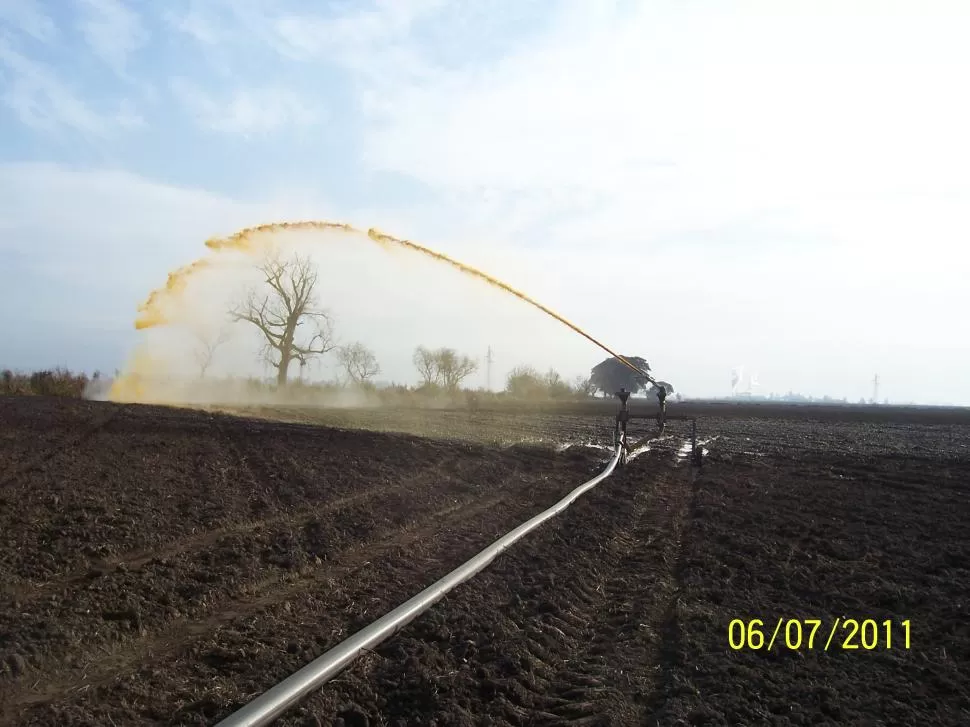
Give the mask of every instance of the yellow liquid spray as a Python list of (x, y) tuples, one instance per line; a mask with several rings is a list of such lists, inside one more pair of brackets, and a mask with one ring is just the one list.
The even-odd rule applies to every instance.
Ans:
[[(366, 234), (369, 239), (384, 247), (395, 246), (416, 252), (453, 267), (466, 274), (479, 279), (520, 299), (565, 325), (620, 361), (629, 368), (652, 382), (653, 377), (565, 318), (522, 292), (486, 273), (443, 254), (411, 241), (398, 238), (371, 228), (365, 232), (347, 224), (328, 221), (298, 221), (266, 224), (241, 230), (226, 238), (213, 238), (206, 241), (206, 246), (214, 251), (228, 250), (251, 253), (264, 249), (270, 242), (274, 233), (290, 231), (314, 231), (343, 232), (356, 235)], [(210, 259), (203, 258), (170, 273), (166, 285), (152, 292), (147, 299), (139, 308), (135, 325), (139, 330), (165, 325), (169, 322), (163, 310), (164, 300), (170, 296), (177, 296), (186, 288), (189, 278), (197, 272), (205, 269), (213, 263)]]

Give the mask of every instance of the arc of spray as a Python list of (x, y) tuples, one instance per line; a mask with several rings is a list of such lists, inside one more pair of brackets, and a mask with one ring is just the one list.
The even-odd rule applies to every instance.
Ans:
[[(565, 325), (591, 342), (615, 358), (651, 383), (657, 383), (649, 374), (559, 314), (520, 291), (486, 273), (413, 241), (398, 238), (380, 231), (375, 228), (369, 228), (365, 233), (370, 240), (382, 245), (392, 244), (415, 251), (452, 266), (465, 273), (483, 280), (489, 284), (513, 295)], [(339, 231), (359, 234), (364, 232), (348, 224), (329, 221), (300, 221), (267, 224), (244, 229), (227, 238), (214, 238), (206, 241), (206, 246), (213, 250), (226, 249), (238, 249), (249, 250), (253, 247), (252, 238), (257, 235), (287, 230), (322, 230)]]

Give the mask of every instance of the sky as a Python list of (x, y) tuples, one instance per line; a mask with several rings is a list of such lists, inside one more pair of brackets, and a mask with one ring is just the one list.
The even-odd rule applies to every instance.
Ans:
[[(735, 367), (757, 373), (758, 391), (869, 398), (878, 373), (881, 399), (970, 405), (970, 342), (964, 313), (970, 310), (970, 96), (962, 91), (970, 72), (970, 3), (937, 1), (603, 0), (363, 0), (335, 2), (300, 0), (0, 0), (0, 357), (0, 366), (26, 370), (56, 365), (91, 371), (120, 369), (142, 334), (132, 328), (137, 306), (170, 272), (204, 254), (203, 240), (253, 224), (290, 219), (338, 219), (416, 240), (510, 281), (623, 353), (646, 357), (656, 374), (690, 396), (727, 395)], [(495, 341), (496, 379), (521, 360), (573, 377), (601, 361), (603, 353), (554, 323), (542, 327), (524, 311), (530, 338), (557, 341), (546, 357)], [(457, 294), (446, 281), (422, 286), (429, 306)], [(414, 376), (391, 366), (391, 378)]]

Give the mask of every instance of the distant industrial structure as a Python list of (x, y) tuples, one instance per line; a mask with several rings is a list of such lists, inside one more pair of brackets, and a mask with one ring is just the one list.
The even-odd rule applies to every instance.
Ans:
[(748, 376), (746, 388), (742, 388), (744, 381), (744, 366), (739, 366), (732, 370), (732, 378), (731, 382), (732, 390), (732, 397), (749, 399), (758, 398), (756, 390), (759, 385), (756, 372)]
[[(732, 369), (731, 380), (731, 399), (738, 399), (750, 401), (773, 401), (784, 402), (846, 404), (850, 403), (846, 397), (835, 397), (828, 395), (819, 396), (805, 395), (790, 391), (785, 394), (778, 394), (773, 392), (766, 394), (756, 391), (759, 385), (757, 374), (753, 373), (745, 379), (744, 366), (738, 366)], [(880, 402), (880, 376), (875, 374), (872, 381), (872, 394), (870, 399), (860, 398), (857, 403), (865, 405), (887, 405), (891, 402), (886, 398)]]

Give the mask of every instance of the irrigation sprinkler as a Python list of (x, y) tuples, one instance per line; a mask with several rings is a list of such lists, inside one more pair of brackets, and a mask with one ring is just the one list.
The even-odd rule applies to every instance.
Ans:
[[(645, 413), (634, 413), (629, 410), (627, 403), (629, 395), (622, 389), (618, 393), (621, 399), (620, 407), (616, 414), (613, 432), (613, 446), (621, 446), (621, 454), (618, 466), (625, 466), (629, 450), (627, 427), (630, 419), (652, 419), (653, 415)], [(666, 414), (666, 390), (659, 385), (643, 371), (637, 378), (652, 382), (655, 386), (659, 386), (658, 393), (659, 408), (655, 418), (657, 423), (658, 435), (662, 435), (668, 418)]]
[(628, 438), (627, 425), (630, 420), (647, 420), (654, 419), (657, 423), (658, 435), (662, 435), (667, 421), (689, 421), (691, 425), (690, 441), (691, 447), (689, 460), (691, 465), (699, 468), (702, 466), (703, 452), (697, 443), (697, 434), (696, 417), (691, 416), (669, 415), (663, 409), (655, 415), (648, 413), (635, 413), (622, 409), (616, 415), (613, 433), (613, 446), (622, 448), (618, 466), (626, 465), (628, 450)]

